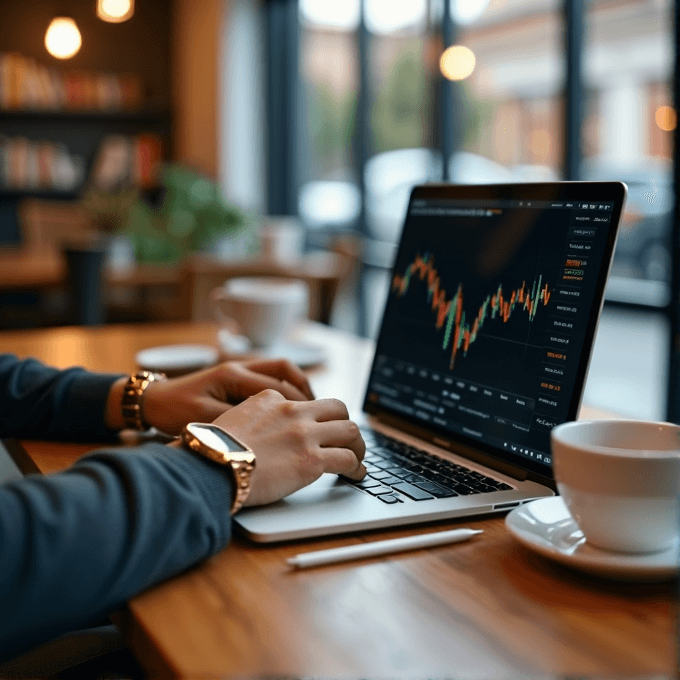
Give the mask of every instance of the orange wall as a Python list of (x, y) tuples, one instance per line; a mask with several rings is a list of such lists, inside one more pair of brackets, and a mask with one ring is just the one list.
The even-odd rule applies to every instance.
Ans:
[(173, 133), (173, 153), (174, 159), (191, 165), (216, 179), (219, 173), (218, 102), (218, 85), (221, 43), (220, 37), (224, 29), (224, 18), (229, 0), (174, 0), (171, 38), (174, 124)]

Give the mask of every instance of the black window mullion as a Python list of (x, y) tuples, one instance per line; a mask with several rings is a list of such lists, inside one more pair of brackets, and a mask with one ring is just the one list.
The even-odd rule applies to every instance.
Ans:
[[(442, 179), (445, 183), (451, 180), (449, 169), (449, 161), (455, 149), (454, 130), (454, 83), (442, 75), (438, 74), (440, 85), (440, 116), (439, 121), (441, 150), (443, 163), (442, 172)], [(450, 13), (449, 1), (445, 1), (441, 26), (441, 33), (443, 48), (445, 49), (454, 44), (456, 29)]]
[(265, 6), (266, 16), (267, 70), (266, 75), (267, 149), (267, 213), (274, 215), (298, 215), (299, 170), (297, 161), (299, 118), (299, 25), (297, 0), (269, 0)]
[[(365, 23), (365, 0), (360, 1), (360, 19), (357, 36), (358, 46), (359, 80), (357, 99), (356, 121), (354, 145), (354, 170), (357, 178), (360, 195), (360, 212), (357, 224), (357, 229), (363, 241), (367, 242), (369, 235), (366, 207), (367, 197), (365, 170), (371, 151), (369, 56), (370, 44), (370, 36)], [(368, 297), (370, 293), (366, 288), (366, 282), (364, 278), (364, 270), (363, 265), (357, 288), (358, 320), (358, 333), (365, 337), (368, 332), (367, 314), (368, 310)]]
[(581, 138), (583, 115), (583, 94), (584, 90), (583, 77), (584, 27), (584, 0), (565, 0), (564, 6), (566, 71), (566, 78), (564, 94), (564, 180), (580, 180), (580, 166), (582, 157)]
[[(669, 346), (668, 372), (667, 379), (667, 398), (666, 419), (671, 422), (680, 423), (680, 199), (680, 148), (676, 130), (673, 134), (673, 193), (674, 199), (673, 218), (671, 226), (671, 279), (670, 302), (667, 308), (669, 319), (671, 336)], [(676, 111), (680, 110), (680, 3), (676, 1), (673, 8), (674, 23), (674, 65), (672, 85), (674, 107)]]
[[(465, 111), (462, 99), (462, 84), (448, 79), (441, 74), (438, 74), (440, 84), (439, 129), (443, 165), (442, 172), (442, 181), (449, 182), (455, 182), (456, 178), (451, 176), (449, 163), (454, 153), (462, 149), (465, 121)], [(451, 15), (450, 6), (450, 0), (445, 0), (441, 28), (441, 35), (444, 50), (458, 43), (459, 36), (459, 29)]]

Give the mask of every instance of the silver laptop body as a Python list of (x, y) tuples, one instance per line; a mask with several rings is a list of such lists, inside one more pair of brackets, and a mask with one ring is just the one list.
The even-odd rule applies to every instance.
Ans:
[(549, 441), (550, 430), (559, 423), (577, 418), (626, 191), (625, 185), (617, 182), (566, 182), (539, 184), (470, 186), (428, 185), (413, 189), (391, 279), (390, 289), (361, 414), (352, 414), (366, 434), (368, 475), (359, 485), (327, 473), (313, 484), (272, 505), (241, 510), (234, 519), (237, 529), (256, 542), (282, 541), (506, 511), (534, 499), (554, 494)]

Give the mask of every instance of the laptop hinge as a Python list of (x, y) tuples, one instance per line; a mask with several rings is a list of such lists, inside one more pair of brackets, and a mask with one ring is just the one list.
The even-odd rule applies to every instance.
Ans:
[(518, 481), (524, 481), (531, 476), (528, 472), (520, 467), (494, 457), (457, 442), (452, 442), (440, 436), (434, 435), (419, 427), (410, 423), (391, 416), (372, 414), (380, 422), (408, 433), (443, 449), (462, 456), (512, 478)]

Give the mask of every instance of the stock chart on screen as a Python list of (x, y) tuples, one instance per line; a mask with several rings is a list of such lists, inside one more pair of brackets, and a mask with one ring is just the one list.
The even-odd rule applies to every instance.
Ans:
[(463, 201), (437, 202), (422, 200), (411, 206), (393, 273), (369, 391), (369, 400), (417, 421), (509, 448), (515, 452), (549, 463), (548, 442), (550, 428), (566, 419), (582, 354), (587, 325), (590, 320), (608, 232), (612, 205), (604, 202), (593, 209), (576, 203), (544, 201), (526, 205), (500, 201), (476, 207)]
[(423, 258), (418, 254), (402, 276), (395, 274), (391, 288), (400, 296), (404, 296), (414, 273), (426, 286), (426, 304), (430, 306), (436, 319), (435, 325), (438, 330), (444, 328), (442, 347), (446, 350), (451, 343), (451, 357), (449, 367), (453, 369), (457, 353), (461, 351), (466, 356), (470, 345), (475, 342), (487, 319), (498, 319), (506, 325), (516, 308), (524, 311), (529, 321), (533, 320), (540, 304), (547, 306), (551, 294), (547, 283), (543, 285), (541, 276), (528, 287), (525, 280), (520, 287), (504, 294), (502, 283), (495, 293), (487, 295), (475, 314), (466, 316), (462, 282), (458, 287), (453, 298), (447, 299), (446, 291), (441, 287), (441, 280), (430, 255), (426, 254)]

